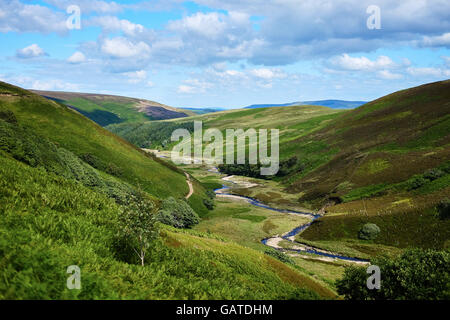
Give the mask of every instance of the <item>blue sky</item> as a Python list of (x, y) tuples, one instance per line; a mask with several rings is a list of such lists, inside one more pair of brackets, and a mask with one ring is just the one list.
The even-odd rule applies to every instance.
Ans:
[[(394, 91), (426, 83), (450, 78), (450, 2), (445, 0), (418, 1), (414, 0), (343, 0), (329, 1), (307, 0), (193, 0), (112, 1), (90, 0), (43, 0), (37, 1), (1, 0), (0, 5), (0, 79), (30, 89), (105, 93), (144, 98), (179, 107), (209, 107), (234, 108), (259, 103), (281, 103), (305, 100), (335, 99), (358, 100), (371, 100)], [(75, 4), (81, 11), (81, 29), (68, 29), (66, 22), (70, 15), (65, 10)], [(372, 15), (366, 11), (371, 4), (380, 8), (380, 29), (368, 29), (367, 20)]]

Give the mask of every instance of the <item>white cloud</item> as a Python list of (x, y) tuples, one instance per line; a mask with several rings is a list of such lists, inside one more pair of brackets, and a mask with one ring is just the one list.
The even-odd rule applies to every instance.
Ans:
[(420, 77), (432, 77), (436, 78), (443, 77), (449, 77), (450, 75), (450, 70), (448, 69), (439, 68), (431, 67), (411, 67), (407, 68), (407, 71), (410, 75)]
[(67, 59), (68, 62), (74, 64), (78, 64), (86, 61), (86, 57), (85, 56), (82, 52), (78, 51), (77, 51)]
[(402, 75), (398, 73), (392, 73), (391, 71), (387, 70), (382, 70), (377, 73), (380, 78), (388, 80), (394, 80), (403, 78), (403, 75)]
[(101, 47), (102, 52), (112, 57), (119, 58), (127, 58), (139, 56), (143, 56), (148, 55), (150, 51), (150, 47), (146, 43), (142, 41), (137, 42), (133, 42), (123, 37), (118, 37), (110, 39), (105, 39), (102, 44)]
[(112, 16), (98, 16), (94, 17), (86, 22), (86, 25), (94, 25), (99, 26), (105, 31), (113, 32), (120, 31), (124, 33), (125, 35), (133, 37), (143, 33), (146, 29), (140, 24), (136, 24), (124, 19), (122, 21), (116, 17)]
[(387, 68), (391, 68), (395, 66), (395, 64), (389, 57), (385, 56), (380, 56), (375, 60), (371, 60), (364, 56), (358, 57), (352, 57), (347, 54), (343, 54), (343, 55), (330, 59), (329, 63), (333, 66), (344, 70), (361, 71), (369, 71), (383, 69)]
[(189, 79), (184, 81), (183, 80), (184, 84), (180, 85), (177, 90), (178, 93), (189, 94), (200, 93), (204, 93), (209, 89), (213, 87), (213, 84), (208, 82), (197, 79)]
[(16, 57), (23, 59), (27, 59), (39, 57), (47, 55), (43, 49), (41, 48), (36, 44), (32, 44), (32, 45), (26, 47), (18, 50), (16, 52)]
[(128, 77), (128, 82), (131, 83), (136, 84), (141, 82), (147, 78), (147, 72), (144, 70), (138, 70), (138, 71), (122, 73), (127, 77)]
[(425, 36), (422, 41), (421, 44), (422, 46), (431, 47), (450, 47), (450, 32), (443, 34), (439, 36)]
[(59, 33), (63, 33), (67, 32), (66, 21), (67, 17), (64, 13), (55, 11), (47, 7), (33, 4), (24, 4), (19, 1), (0, 1), (0, 13), (1, 17), (0, 22), (0, 32), (34, 32), (49, 33), (54, 32)]
[(265, 80), (271, 80), (276, 78), (280, 79), (281, 78), (286, 78), (287, 75), (283, 72), (277, 69), (259, 68), (260, 69), (256, 69), (250, 70), (250, 72), (249, 73), (254, 76)]

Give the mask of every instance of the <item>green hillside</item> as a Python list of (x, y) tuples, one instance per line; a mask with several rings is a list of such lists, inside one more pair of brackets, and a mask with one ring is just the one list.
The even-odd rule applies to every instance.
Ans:
[[(159, 236), (152, 244), (146, 257), (146, 266), (139, 266), (133, 251), (118, 238), (120, 219), (138, 185), (150, 194), (156, 209), (162, 199), (171, 196), (182, 199), (188, 190), (184, 174), (176, 168), (149, 156), (127, 142), (107, 131), (70, 108), (5, 83), (0, 84), (0, 299), (301, 299), (334, 298), (336, 294), (296, 267), (285, 264), (265, 254), (212, 234), (180, 229), (159, 225)], [(67, 269), (69, 265), (77, 265), (81, 268), (83, 291), (66, 289)], [(200, 216), (204, 215), (204, 190), (202, 184), (193, 179), (195, 193), (188, 202)]]
[[(35, 140), (29, 143), (21, 142), (19, 137), (16, 143), (9, 142), (9, 152), (30, 154), (30, 158), (37, 158), (36, 145), (41, 144), (47, 141), (55, 146), (54, 150), (61, 148), (72, 153), (94, 167), (100, 172), (111, 175), (120, 181), (134, 185), (140, 184), (144, 190), (157, 197), (166, 197), (170, 195), (181, 197), (188, 193), (188, 189), (182, 172), (170, 167), (156, 159), (152, 158), (134, 146), (104, 129), (75, 111), (57, 102), (48, 100), (30, 92), (4, 83), (0, 83), (0, 111), (4, 114), (11, 113), (16, 120), (19, 129), (9, 128), (10, 133), (18, 134), (23, 131), (23, 137)], [(50, 148), (43, 146), (40, 153), (44, 156), (51, 156)], [(49, 161), (45, 160), (40, 161), (48, 165)], [(166, 181), (172, 181), (169, 186)]]
[[(305, 161), (305, 169), (284, 180), (290, 191), (301, 193), (300, 200), (320, 204), (331, 198), (338, 201), (351, 201), (382, 194), (409, 189), (407, 180), (416, 175), (422, 175), (432, 168), (436, 170), (450, 159), (450, 81), (442, 81), (398, 92), (376, 100), (344, 114), (323, 128), (298, 139), (292, 140), (284, 147)], [(430, 186), (424, 193), (435, 191), (442, 188), (434, 188)], [(446, 180), (445, 169), (438, 178)]]
[(128, 123), (177, 118), (190, 116), (196, 114), (191, 111), (172, 107), (153, 101), (112, 95), (64, 92), (40, 91), (34, 90), (33, 92), (52, 100), (62, 103), (71, 107), (102, 126), (117, 123)]
[[(336, 294), (319, 284), (309, 276), (262, 253), (214, 236), (198, 232), (179, 230), (161, 226), (160, 237), (151, 247), (145, 268), (140, 266), (126, 254), (116, 239), (118, 217), (123, 209), (111, 199), (72, 180), (29, 166), (11, 158), (0, 150), (0, 299), (290, 299), (333, 298)], [(71, 265), (78, 265), (82, 273), (82, 290), (70, 290), (66, 289), (67, 269)]]

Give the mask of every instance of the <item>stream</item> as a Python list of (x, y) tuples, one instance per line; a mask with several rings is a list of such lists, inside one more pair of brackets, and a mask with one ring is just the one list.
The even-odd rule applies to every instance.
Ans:
[[(226, 192), (232, 188), (223, 184), (222, 187), (214, 190), (216, 196), (221, 197), (244, 200), (252, 205), (277, 212), (300, 215), (310, 218), (311, 222), (301, 225), (286, 233), (280, 236), (275, 236), (262, 239), (260, 243), (283, 252), (307, 253), (319, 256), (324, 260), (332, 260), (337, 259), (360, 264), (366, 264), (370, 261), (341, 255), (331, 252), (303, 244), (295, 241), (295, 236), (305, 230), (317, 219), (322, 215), (305, 212), (274, 208), (255, 199), (250, 197), (236, 195)], [(294, 244), (291, 248), (282, 248), (277, 244), (284, 240), (288, 241)], [(222, 179), (233, 184), (240, 185), (236, 182), (231, 180), (232, 176), (228, 176)]]

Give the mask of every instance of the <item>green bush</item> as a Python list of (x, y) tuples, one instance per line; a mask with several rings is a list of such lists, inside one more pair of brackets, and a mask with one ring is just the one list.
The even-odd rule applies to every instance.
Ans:
[(169, 197), (162, 202), (161, 210), (159, 211), (157, 216), (159, 221), (165, 224), (170, 225), (177, 228), (189, 228), (196, 224), (198, 224), (200, 220), (198, 216), (194, 211), (185, 201), (181, 200), (177, 200), (172, 197)]
[(287, 255), (283, 252), (282, 251), (270, 248), (271, 249), (266, 249), (265, 254), (275, 258), (276, 259), (284, 263), (287, 263), (295, 265), (295, 262)]
[(209, 198), (205, 198), (204, 200), (203, 198), (203, 203), (208, 210), (213, 210), (214, 208), (214, 202), (213, 200)]
[(378, 236), (380, 232), (380, 228), (375, 224), (371, 223), (367, 223), (361, 228), (358, 235), (360, 239), (367, 240), (374, 240)]
[(214, 199), (216, 196), (215, 192), (212, 190), (208, 190), (205, 192), (206, 196), (207, 196), (211, 199)]
[(414, 190), (419, 188), (423, 186), (424, 185), (430, 181), (421, 176), (417, 176), (410, 180), (408, 188), (410, 190)]
[(442, 170), (435, 168), (434, 168), (426, 171), (423, 175), (424, 178), (429, 180), (432, 181), (433, 181), (445, 175), (445, 174)]
[(0, 110), (0, 119), (1, 119), (12, 124), (16, 124), (18, 123), (17, 119), (15, 115), (12, 111), (8, 110)]
[(440, 299), (447, 300), (450, 298), (450, 276), (449, 272), (450, 254), (448, 251), (441, 251), (414, 249), (410, 249), (396, 259), (380, 258), (372, 261), (372, 265), (376, 265), (380, 268), (381, 274), (381, 289), (377, 289), (369, 290), (366, 285), (366, 281), (369, 276), (366, 272), (366, 267), (358, 267), (352, 266), (346, 268), (343, 278), (336, 282), (337, 291), (347, 299), (352, 300), (436, 300)]
[(439, 217), (442, 219), (446, 219), (450, 218), (450, 199), (448, 198), (444, 198), (446, 199), (441, 200), (439, 204), (438, 203), (437, 208), (439, 215)]

